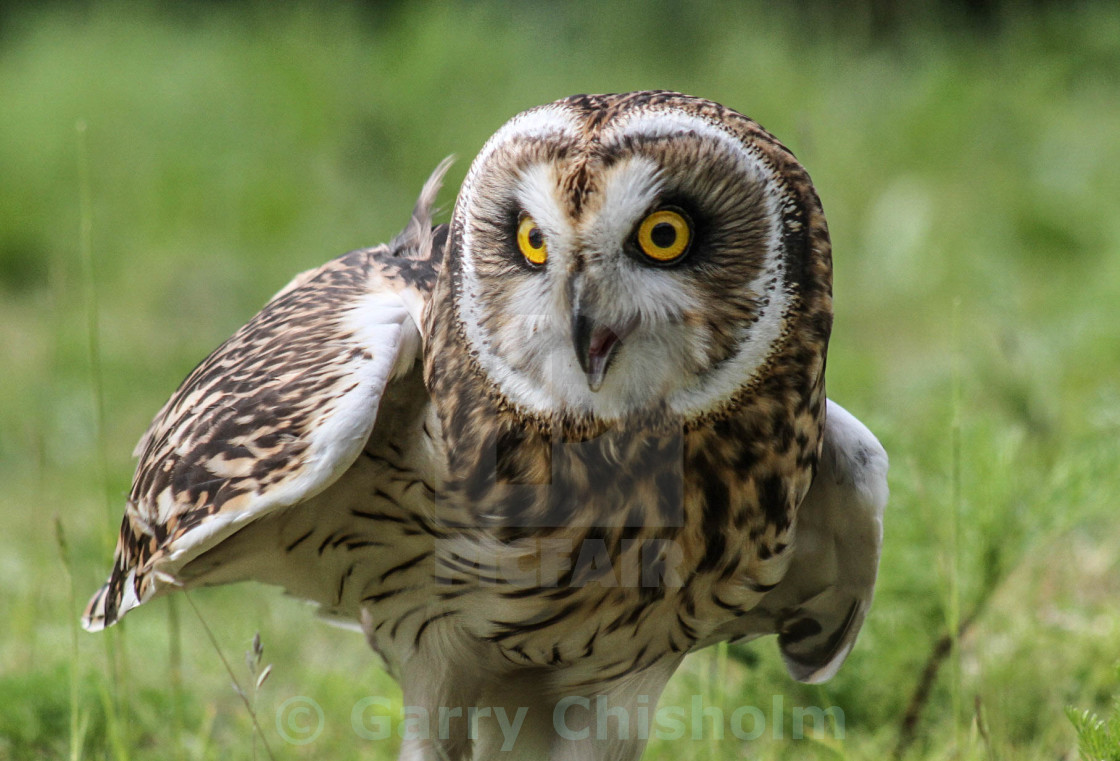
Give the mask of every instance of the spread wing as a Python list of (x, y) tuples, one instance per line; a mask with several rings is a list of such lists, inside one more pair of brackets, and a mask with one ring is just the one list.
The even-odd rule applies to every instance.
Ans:
[(359, 457), (380, 415), (394, 414), (380, 405), (397, 381), (409, 374), (421, 354), (421, 315), (436, 277), (447, 227), (431, 227), (431, 206), (449, 161), (442, 162), (425, 184), (408, 227), (388, 245), (354, 251), (296, 277), (249, 322), (196, 367), (161, 410), (137, 446), (139, 460), (121, 528), (113, 570), (106, 584), (92, 597), (83, 617), (84, 628), (94, 632), (114, 623), (130, 609), (179, 584), (177, 573), (253, 522), (315, 497), (339, 478)]
[(859, 420), (829, 399), (821, 456), (815, 480), (798, 510), (793, 558), (784, 579), (750, 612), (718, 631), (706, 644), (725, 639), (746, 639), (776, 633), (786, 667), (796, 680), (814, 683), (829, 680), (848, 656), (871, 604), (880, 556), (883, 512), (887, 501), (887, 454), (874, 435)]

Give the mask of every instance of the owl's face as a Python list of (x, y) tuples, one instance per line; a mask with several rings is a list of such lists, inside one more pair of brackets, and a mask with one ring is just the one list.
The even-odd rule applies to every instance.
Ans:
[(485, 375), (507, 401), (533, 415), (610, 422), (645, 413), (686, 420), (712, 412), (751, 385), (784, 340), (804, 284), (800, 281), (809, 252), (805, 206), (816, 201), (807, 178), (788, 152), (749, 119), (708, 101), (668, 93), (636, 93), (623, 96), (578, 96), (520, 113), (491, 138), (473, 163), (456, 204), (449, 246), (455, 308), (467, 344)]

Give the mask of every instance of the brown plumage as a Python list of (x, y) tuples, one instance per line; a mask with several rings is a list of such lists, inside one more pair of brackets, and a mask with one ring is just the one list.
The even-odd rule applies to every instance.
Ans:
[[(529, 718), (514, 751), (517, 758), (628, 759), (640, 755), (642, 742), (617, 736), (575, 739), (555, 730), (553, 710), (571, 695), (604, 695), (623, 708), (656, 697), (686, 653), (713, 642), (775, 633), (793, 676), (810, 682), (829, 677), (846, 657), (871, 600), (885, 497), (886, 456), (868, 430), (825, 398), (824, 366), (832, 314), (830, 245), (823, 212), (808, 176), (789, 151), (751, 120), (718, 104), (669, 92), (572, 97), (520, 114), (487, 142), (465, 180), (449, 227), (430, 225), (430, 207), (445, 165), (428, 181), (408, 230), (387, 246), (348, 254), (298, 278), (190, 375), (145, 434), (111, 579), (89, 604), (86, 628), (108, 626), (130, 608), (172, 587), (256, 578), (317, 602), (330, 614), (357, 620), (402, 684), (406, 704), (450, 708), (477, 705), (525, 707)], [(405, 740), (401, 757), (489, 758), (502, 738), (492, 732), (472, 741), (462, 721), (445, 738)], [(592, 720), (572, 714), (575, 729)]]

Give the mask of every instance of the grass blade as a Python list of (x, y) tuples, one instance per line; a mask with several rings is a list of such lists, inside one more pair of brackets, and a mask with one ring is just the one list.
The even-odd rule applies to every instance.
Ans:
[(260, 738), (265, 750), (266, 754), (271, 761), (275, 761), (275, 757), (268, 743), (255, 710), (246, 692), (241, 686), (230, 664), (223, 653), (215, 636), (193, 600), (184, 589), (182, 593), (187, 600), (203, 628), (211, 644), (231, 679), (234, 690), (240, 697), (248, 712), (257, 734)]
[[(78, 682), (79, 656), (79, 644), (78, 621), (75, 615), (69, 615), (68, 620), (71, 637), (69, 700), (70, 719), (69, 724), (69, 761), (78, 761), (81, 756), (83, 731), (79, 717), (80, 703)], [(56, 515), (54, 519), (55, 537), (60, 559), (66, 578), (68, 611), (77, 611), (77, 603), (69, 549), (60, 517)]]
[[(91, 396), (98, 479), (106, 516), (103, 543), (108, 554), (112, 553), (115, 543), (112, 527), (116, 520), (109, 494), (108, 462), (104, 420), (104, 382), (101, 362), (99, 305), (92, 246), (93, 211), (86, 121), (80, 119), (76, 124), (79, 185), (79, 248), (87, 333), (87, 341)], [(128, 716), (123, 707), (127, 702), (128, 692), (125, 671), (120, 665), (126, 657), (124, 627), (119, 625), (104, 635), (110, 680), (108, 698), (105, 702), (107, 728), (118, 760), (128, 761)], [(71, 610), (71, 615), (77, 615), (75, 605)]]

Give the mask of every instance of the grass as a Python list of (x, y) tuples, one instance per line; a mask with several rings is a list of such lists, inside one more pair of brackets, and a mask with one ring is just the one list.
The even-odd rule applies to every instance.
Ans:
[[(1079, 750), (1083, 758), (1093, 761), (1120, 761), (1120, 696), (1115, 696), (1110, 714), (1103, 719), (1089, 710), (1080, 710), (1070, 707), (1066, 712), (1077, 730)], [(1120, 667), (1116, 675), (1120, 678)]]
[[(399, 229), (427, 172), (446, 154), (459, 155), (447, 185), (453, 189), (487, 136), (516, 111), (572, 92), (667, 87), (711, 97), (753, 116), (788, 143), (810, 170), (828, 213), (834, 243), (837, 317), (829, 363), (829, 393), (869, 424), (892, 454), (892, 498), (876, 606), (847, 665), (823, 688), (790, 683), (770, 642), (693, 656), (671, 684), (662, 704), (682, 707), (757, 708), (765, 720), (758, 738), (653, 739), (645, 758), (881, 759), (901, 750), (904, 759), (1074, 759), (1078, 740), (1065, 708), (1109, 716), (1120, 654), (1120, 525), (1113, 505), (1120, 488), (1120, 342), (1115, 305), (1120, 302), (1120, 100), (1120, 15), (1106, 3), (1001, 17), (979, 30), (933, 15), (879, 39), (860, 14), (797, 17), (764, 7), (711, 2), (685, 10), (671, 3), (591, 5), (429, 4), (368, 11), (333, 5), (242, 6), (28, 6), (0, 15), (0, 571), (0, 758), (248, 759), (265, 748), (199, 621), (160, 601), (130, 616), (114, 637), (71, 634), (79, 604), (104, 578), (132, 466), (129, 453), (151, 416), (192, 365), (248, 318), (290, 276), (345, 250), (385, 240)], [(369, 739), (373, 714), (351, 716), (364, 697), (401, 698), (358, 636), (310, 622), (307, 607), (263, 587), (200, 590), (193, 599), (225, 654), (245, 652), (259, 630), (274, 669), (251, 698), (267, 744), (278, 758), (394, 758), (396, 739)], [(797, 708), (832, 708), (830, 730), (793, 740)], [(61, 563), (53, 517), (68, 539)], [(912, 699), (933, 664), (925, 699)], [(90, 341), (100, 380), (91, 385)], [(81, 159), (74, 126), (85, 124)]]

